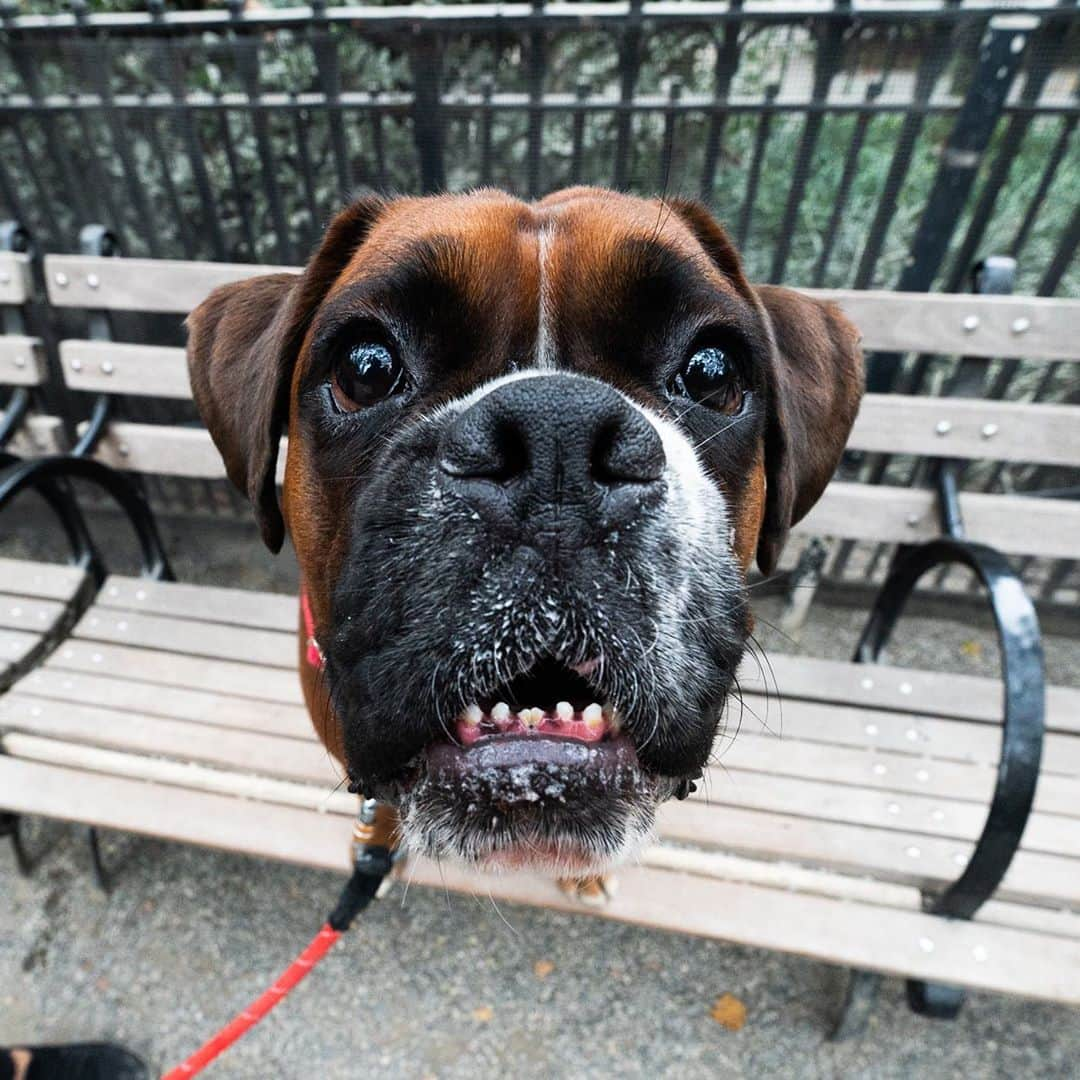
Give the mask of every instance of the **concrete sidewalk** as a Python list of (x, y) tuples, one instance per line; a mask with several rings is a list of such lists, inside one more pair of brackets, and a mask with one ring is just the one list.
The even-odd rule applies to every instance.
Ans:
[[(222, 1077), (634, 1077), (1025, 1077), (1080, 1078), (1080, 1011), (976, 993), (953, 1025), (922, 1020), (907, 1011), (901, 981), (887, 981), (869, 1032), (859, 1041), (833, 1046), (824, 1037), (841, 994), (842, 972), (809, 960), (685, 937), (416, 889), (404, 896), (400, 887), (361, 920), (305, 985), (207, 1074)], [(30, 842), (50, 849), (32, 880), (18, 878), (6, 843), (0, 849), (0, 1043), (106, 1038), (122, 1041), (160, 1069), (178, 1062), (267, 985), (307, 941), (335, 899), (342, 880), (336, 876), (117, 834), (106, 836), (106, 858), (118, 871), (118, 889), (106, 898), (93, 885), (81, 829), (35, 821)], [(240, 582), (255, 587), (292, 588), (288, 562), (272, 564), (247, 533), (199, 527), (197, 534), (169, 536), (181, 579)], [(992, 672), (995, 647), (985, 625), (916, 618), (906, 629), (897, 659), (951, 670)], [(817, 607), (804, 639), (807, 650), (823, 656), (848, 656), (863, 614)], [(1050, 680), (1078, 685), (1080, 639), (1053, 636), (1046, 643)], [(714, 1000), (727, 992), (742, 1000), (749, 1014), (742, 1031), (728, 1031), (709, 1016)], [(792, 650), (768, 625), (779, 612), (776, 600), (760, 604), (759, 637), (776, 650)]]

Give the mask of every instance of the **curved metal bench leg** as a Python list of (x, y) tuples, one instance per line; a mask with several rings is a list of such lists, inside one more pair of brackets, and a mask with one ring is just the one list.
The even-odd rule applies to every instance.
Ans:
[(100, 848), (99, 835), (98, 830), (91, 825), (87, 830), (87, 838), (95, 880), (100, 889), (107, 895), (111, 893), (113, 886), (112, 880), (104, 864)]
[[(987, 589), (998, 636), (1003, 672), (1003, 711), (1001, 747), (996, 782), (986, 818), (972, 854), (961, 875), (938, 895), (925, 897), (924, 911), (949, 919), (971, 919), (1002, 881), (1020, 844), (1033, 803), (1042, 755), (1045, 699), (1041, 637), (1035, 609), (1004, 555), (955, 535), (898, 551), (893, 568), (877, 599), (856, 651), (855, 662), (876, 662), (919, 579), (932, 568), (952, 563), (966, 566), (976, 574)], [(953, 1019), (959, 1012), (965, 996), (961, 988), (909, 979), (907, 986), (908, 1002), (915, 1011), (932, 1018)]]
[(944, 984), (926, 982), (919, 980), (908, 980), (906, 984), (906, 993), (909, 1006), (916, 1013), (931, 1019), (952, 1020), (958, 1016), (966, 998), (966, 992), (963, 988)]
[(27, 852), (22, 840), (19, 815), (11, 812), (2, 811), (0, 815), (0, 837), (8, 836), (11, 840), (16, 862), (17, 869), (22, 876), (27, 877), (33, 872), (34, 863)]
[(878, 973), (857, 970), (850, 970), (841, 1011), (833, 1028), (829, 1034), (830, 1041), (841, 1041), (861, 1036), (865, 1032), (869, 1019), (877, 1000), (882, 978)]

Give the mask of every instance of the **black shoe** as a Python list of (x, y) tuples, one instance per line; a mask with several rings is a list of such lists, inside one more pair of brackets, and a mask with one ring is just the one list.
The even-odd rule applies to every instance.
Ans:
[[(149, 1073), (144, 1062), (125, 1048), (110, 1043), (81, 1043), (49, 1046), (32, 1046), (16, 1048), (30, 1054), (30, 1063), (25, 1075), (26, 1080), (147, 1080)], [(0, 1049), (0, 1077), (16, 1076), (10, 1049)]]

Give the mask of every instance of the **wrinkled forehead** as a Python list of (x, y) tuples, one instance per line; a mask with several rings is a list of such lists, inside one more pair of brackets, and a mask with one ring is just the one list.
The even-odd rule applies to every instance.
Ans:
[(686, 280), (709, 282), (714, 288), (731, 289), (730, 281), (712, 263), (690, 231), (666, 203), (607, 192), (573, 198), (558, 197), (531, 205), (494, 191), (471, 194), (396, 200), (385, 208), (339, 278), (332, 295), (375, 274), (391, 275), (396, 282), (412, 276), (438, 280), (480, 308), (511, 294), (523, 302), (538, 299), (542, 285), (550, 285), (553, 300), (567, 295), (570, 286), (585, 295), (610, 300), (620, 284), (644, 276), (654, 280), (665, 273)]

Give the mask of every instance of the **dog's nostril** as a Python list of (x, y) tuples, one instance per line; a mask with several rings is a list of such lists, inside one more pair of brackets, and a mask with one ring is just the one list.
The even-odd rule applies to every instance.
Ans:
[(655, 482), (662, 477), (666, 461), (662, 443), (650, 422), (643, 416), (634, 412), (617, 416), (598, 427), (592, 450), (591, 467), (593, 477), (596, 482), (607, 485)]
[(439, 464), (444, 473), (454, 477), (465, 479), (484, 479), (499, 483), (506, 483), (529, 471), (529, 450), (520, 426), (507, 417), (498, 417), (488, 424), (465, 423), (444, 446)]

